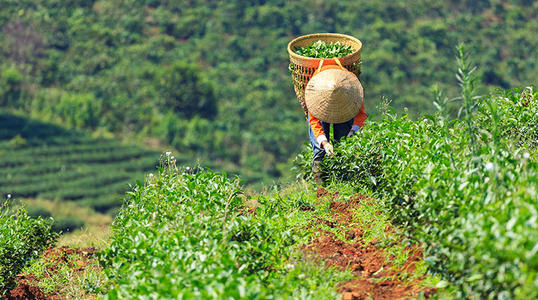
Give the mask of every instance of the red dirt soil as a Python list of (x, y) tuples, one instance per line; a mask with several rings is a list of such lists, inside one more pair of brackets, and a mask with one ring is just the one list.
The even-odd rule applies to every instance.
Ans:
[[(324, 261), (327, 267), (333, 266), (342, 269), (351, 270), (354, 276), (352, 280), (340, 283), (338, 291), (344, 294), (342, 300), (366, 299), (370, 298), (377, 299), (407, 299), (416, 297), (422, 292), (424, 297), (428, 297), (434, 294), (436, 289), (420, 287), (420, 279), (405, 283), (398, 280), (389, 280), (384, 278), (396, 275), (402, 272), (411, 272), (416, 268), (415, 263), (422, 259), (422, 251), (418, 249), (408, 249), (413, 253), (403, 265), (394, 271), (382, 249), (376, 247), (377, 240), (365, 245), (362, 240), (363, 233), (360, 228), (352, 224), (352, 209), (360, 205), (370, 205), (372, 200), (362, 196), (358, 195), (347, 202), (335, 202), (339, 195), (329, 193), (325, 188), (319, 188), (317, 192), (318, 200), (329, 200), (334, 221), (324, 222), (331, 227), (343, 226), (348, 229), (346, 235), (347, 243), (336, 239), (333, 233), (324, 230), (322, 236), (303, 249)], [(385, 229), (391, 232), (391, 227)]]
[[(96, 252), (95, 248), (80, 249), (64, 246), (59, 248), (50, 248), (44, 252), (42, 256), (44, 264), (46, 265), (48, 274), (54, 273), (63, 265), (67, 265), (76, 272), (82, 272), (85, 268), (92, 260)], [(8, 291), (4, 297), (8, 300), (34, 299), (39, 300), (53, 300), (66, 299), (66, 297), (59, 293), (46, 294), (38, 287), (39, 279), (33, 274), (27, 275), (17, 275), (16, 287)], [(75, 254), (81, 258), (73, 263), (68, 257)]]

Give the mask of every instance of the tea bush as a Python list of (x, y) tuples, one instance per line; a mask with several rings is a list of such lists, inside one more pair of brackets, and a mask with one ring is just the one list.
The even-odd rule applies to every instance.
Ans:
[(34, 259), (39, 257), (42, 251), (55, 242), (57, 235), (51, 231), (52, 219), (34, 218), (28, 216), (25, 210), (21, 208), (14, 211), (6, 205), (0, 205), (0, 293), (5, 286), (11, 284), (18, 273)]
[(139, 297), (166, 299), (263, 299), (287, 298), (318, 299), (334, 298), (336, 282), (342, 279), (342, 275), (307, 262), (297, 263), (294, 249), (303, 241), (307, 233), (290, 224), (294, 214), (289, 212), (299, 200), (289, 201), (278, 198), (259, 198), (264, 207), (246, 209), (243, 204), (248, 198), (242, 194), (238, 181), (208, 170), (178, 173), (172, 168), (166, 168), (160, 176), (150, 176), (144, 185), (137, 185), (115, 219), (110, 247), (104, 252), (103, 259), (111, 284), (106, 299), (131, 299)]
[[(461, 73), (462, 97), (462, 113), (460, 119), (448, 119), (446, 109), (447, 100), (437, 97), (436, 102), (441, 111), (417, 121), (411, 120), (405, 115), (399, 117), (387, 110), (381, 121), (368, 123), (360, 134), (340, 142), (336, 148), (336, 155), (323, 160), (328, 181), (349, 181), (373, 191), (383, 202), (385, 209), (407, 232), (425, 247), (425, 257), (431, 272), (439, 273), (458, 289), (458, 297), (506, 299), (510, 298), (529, 299), (538, 297), (538, 211), (537, 171), (538, 103), (536, 90), (532, 88), (510, 90), (479, 98), (474, 93), (472, 85), (472, 73), (469, 68)], [(303, 175), (309, 176), (310, 161), (305, 159), (311, 154), (305, 153), (295, 160)]]

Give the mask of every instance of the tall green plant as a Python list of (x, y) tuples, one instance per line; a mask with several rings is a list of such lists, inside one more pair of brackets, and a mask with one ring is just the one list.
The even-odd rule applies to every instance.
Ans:
[(462, 112), (465, 113), (463, 117), (466, 123), (469, 137), (471, 141), (470, 146), (470, 150), (476, 155), (478, 155), (478, 148), (476, 134), (476, 130), (473, 125), (473, 112), (478, 108), (478, 101), (482, 96), (476, 95), (475, 86), (477, 79), (475, 75), (476, 67), (471, 65), (469, 54), (466, 51), (465, 44), (462, 43), (457, 46), (458, 55), (457, 59), (458, 67), (458, 71), (456, 75), (461, 91), (461, 96), (458, 98), (462, 100), (462, 105), (457, 116), (462, 117)]

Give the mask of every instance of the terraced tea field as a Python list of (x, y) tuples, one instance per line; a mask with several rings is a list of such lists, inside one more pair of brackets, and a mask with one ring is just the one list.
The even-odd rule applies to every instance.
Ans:
[(8, 194), (16, 198), (25, 198), (36, 197), (54, 200), (76, 201), (81, 204), (87, 205), (99, 211), (103, 212), (120, 205), (122, 196), (131, 184), (143, 179), (145, 173), (153, 171), (158, 161), (159, 152), (134, 145), (127, 145), (112, 139), (93, 138), (83, 133), (9, 114), (0, 111), (0, 197), (5, 198)]

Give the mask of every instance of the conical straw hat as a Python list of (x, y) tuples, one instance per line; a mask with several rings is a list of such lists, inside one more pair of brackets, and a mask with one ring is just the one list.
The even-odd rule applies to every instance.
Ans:
[(322, 71), (312, 77), (308, 83), (305, 92), (305, 102), (308, 110), (313, 116), (326, 123), (344, 123), (354, 118), (361, 108), (363, 101), (363, 88), (358, 78), (351, 72), (340, 69), (331, 68)]

